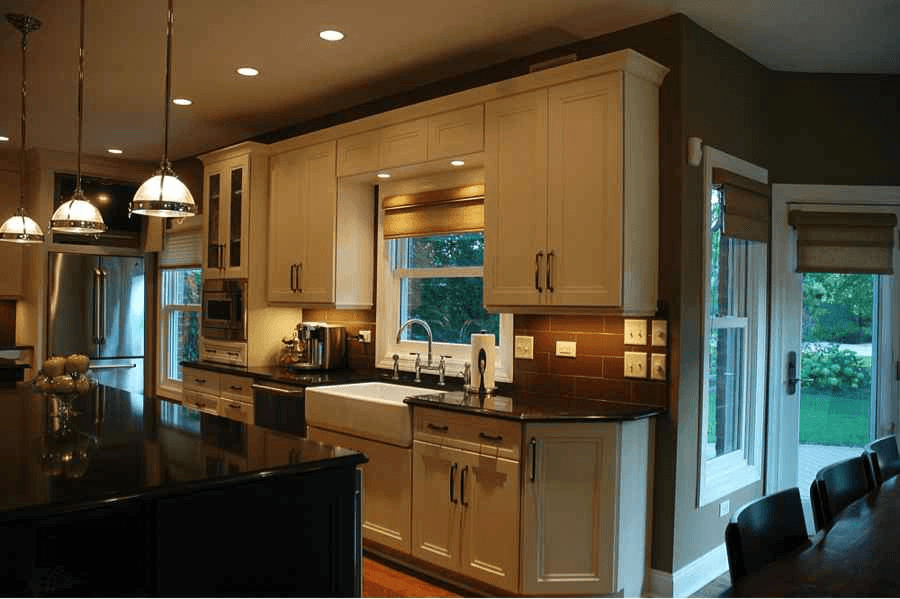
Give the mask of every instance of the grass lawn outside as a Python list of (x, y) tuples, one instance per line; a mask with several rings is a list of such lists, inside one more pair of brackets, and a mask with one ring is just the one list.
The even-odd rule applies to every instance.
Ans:
[(800, 443), (856, 447), (861, 447), (869, 441), (870, 405), (870, 387), (833, 393), (816, 389), (802, 389), (800, 403)]

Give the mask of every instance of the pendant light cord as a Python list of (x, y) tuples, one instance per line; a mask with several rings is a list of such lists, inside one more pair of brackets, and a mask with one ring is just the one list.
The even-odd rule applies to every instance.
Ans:
[(82, 171), (81, 167), (82, 147), (82, 132), (84, 84), (84, 67), (85, 23), (85, 0), (81, 0), (80, 7), (80, 39), (79, 62), (78, 97), (77, 151), (76, 176), (76, 184), (75, 197), (79, 197), (83, 194), (82, 187)]
[(28, 28), (27, 22), (22, 28), (22, 39), (21, 43), (22, 57), (21, 113), (21, 127), (20, 164), (19, 174), (20, 210), (24, 210), (25, 196), (24, 190), (25, 181), (26, 155), (26, 106), (27, 84), (27, 70), (26, 55)]
[(163, 193), (165, 177), (170, 168), (168, 157), (169, 126), (171, 95), (171, 66), (172, 60), (171, 56), (173, 23), (174, 19), (173, 0), (168, 0), (167, 25), (166, 35), (165, 98), (164, 123), (164, 145), (161, 163), (160, 192), (160, 201), (163, 201)]

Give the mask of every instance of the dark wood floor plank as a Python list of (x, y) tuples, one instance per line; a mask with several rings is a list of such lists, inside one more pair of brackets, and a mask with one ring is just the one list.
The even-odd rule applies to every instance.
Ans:
[(363, 570), (363, 597), (431, 597), (456, 598), (461, 596), (408, 573), (396, 569), (368, 557), (364, 557)]

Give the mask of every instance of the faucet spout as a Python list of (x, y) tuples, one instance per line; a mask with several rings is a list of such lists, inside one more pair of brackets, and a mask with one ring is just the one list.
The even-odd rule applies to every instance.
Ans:
[(414, 324), (417, 324), (424, 328), (427, 336), (427, 366), (431, 368), (432, 362), (432, 344), (433, 338), (431, 329), (427, 322), (417, 318), (413, 318), (404, 322), (400, 327), (397, 333), (396, 342), (399, 343), (401, 339), (402, 334), (405, 329), (410, 327)]

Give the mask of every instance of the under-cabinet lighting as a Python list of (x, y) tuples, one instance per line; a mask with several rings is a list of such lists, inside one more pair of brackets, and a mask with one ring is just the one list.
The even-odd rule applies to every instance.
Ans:
[(111, 154), (118, 155), (122, 154), (123, 150), (116, 148), (107, 148), (107, 152)]
[(181, 106), (189, 106), (193, 104), (192, 100), (185, 98), (176, 98), (171, 101), (176, 105)]
[(461, 160), (453, 160), (449, 163), (453, 166), (463, 166), (465, 163), (465, 161)]
[(343, 39), (345, 35), (341, 32), (336, 30), (322, 30), (319, 35), (321, 39), (328, 41), (339, 41)]
[(251, 67), (241, 67), (237, 69), (237, 73), (243, 76), (249, 77), (253, 77), (258, 75), (259, 73), (258, 69)]
[(391, 177), (392, 176), (388, 173), (387, 173), (381, 172), (383, 173), (377, 173), (377, 175), (376, 176), (381, 179), (387, 179)]
[(0, 142), (7, 142), (9, 141), (9, 137), (5, 136), (0, 136)]

